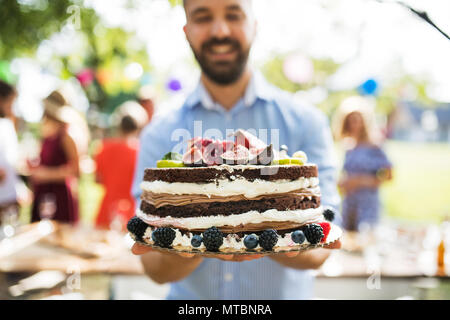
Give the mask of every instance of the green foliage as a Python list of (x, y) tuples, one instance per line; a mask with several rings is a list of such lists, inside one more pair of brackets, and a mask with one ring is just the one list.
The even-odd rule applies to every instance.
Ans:
[(183, 0), (168, 0), (172, 7), (179, 5), (182, 5), (183, 4)]
[(28, 55), (32, 55), (38, 47), (42, 40), (49, 38), (52, 34), (60, 30), (61, 26), (69, 16), (67, 12), (68, 7), (74, 3), (68, 0), (48, 1), (49, 0), (30, 1), (0, 0), (0, 58), (7, 60), (11, 59), (17, 56)]

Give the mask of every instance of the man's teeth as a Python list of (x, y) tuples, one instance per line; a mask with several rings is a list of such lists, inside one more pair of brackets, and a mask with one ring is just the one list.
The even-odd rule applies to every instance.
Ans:
[(219, 46), (213, 46), (211, 49), (212, 52), (215, 53), (219, 54), (228, 53), (232, 51), (233, 51), (233, 47), (229, 45), (221, 45)]

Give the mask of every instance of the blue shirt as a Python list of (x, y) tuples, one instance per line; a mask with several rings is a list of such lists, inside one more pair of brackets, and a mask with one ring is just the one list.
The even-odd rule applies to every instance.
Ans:
[[(183, 106), (174, 113), (156, 119), (144, 129), (141, 135), (141, 147), (133, 187), (133, 195), (138, 199), (141, 192), (139, 185), (143, 178), (144, 168), (155, 167), (157, 161), (170, 151), (183, 152), (186, 140), (199, 135), (216, 138), (225, 138), (227, 133), (239, 129), (243, 129), (259, 133), (258, 137), (268, 143), (274, 142), (274, 147), (279, 148), (278, 142), (287, 146), (290, 154), (300, 149), (306, 153), (309, 161), (318, 165), (323, 205), (329, 205), (337, 209), (340, 201), (336, 187), (336, 167), (332, 150), (333, 144), (327, 117), (322, 112), (313, 106), (296, 104), (291, 95), (267, 83), (261, 74), (254, 72), (244, 95), (229, 112), (213, 100), (200, 82), (196, 89), (186, 100)], [(311, 271), (296, 270), (284, 267), (267, 257), (255, 260), (242, 262), (230, 262), (206, 257), (192, 274), (180, 281), (171, 284), (168, 299), (307, 299), (313, 296), (313, 276)], [(266, 129), (268, 137), (263, 136)]]

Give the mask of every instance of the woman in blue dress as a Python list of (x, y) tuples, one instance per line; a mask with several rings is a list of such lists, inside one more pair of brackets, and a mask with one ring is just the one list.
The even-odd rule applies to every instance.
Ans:
[(379, 188), (382, 183), (392, 178), (392, 165), (385, 153), (377, 142), (376, 133), (373, 128), (374, 116), (370, 107), (364, 99), (359, 97), (352, 97), (343, 102), (335, 118), (335, 130), (336, 138), (343, 141), (346, 150), (342, 176), (339, 181), (339, 186), (344, 196), (342, 207), (343, 228), (350, 231), (358, 231), (363, 224), (373, 227), (378, 223), (380, 214), (380, 207)]

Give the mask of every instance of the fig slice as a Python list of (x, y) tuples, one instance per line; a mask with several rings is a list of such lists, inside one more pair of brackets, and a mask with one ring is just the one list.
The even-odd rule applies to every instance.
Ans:
[(235, 141), (237, 145), (241, 145), (249, 149), (255, 148), (258, 149), (264, 148), (268, 145), (252, 134), (244, 130), (240, 129), (239, 129), (233, 133), (234, 138), (235, 136)]
[(249, 159), (249, 153), (248, 149), (241, 145), (235, 145), (237, 146), (233, 149), (235, 150), (230, 150), (225, 152), (220, 156), (223, 164), (234, 165), (243, 165), (248, 163)]
[(182, 161), (186, 166), (195, 167), (200, 166), (204, 166), (204, 163), (202, 153), (200, 149), (195, 146), (192, 146), (183, 156)]
[(222, 160), (220, 156), (224, 153), (223, 141), (219, 140), (213, 140), (213, 141), (203, 148), (203, 154), (202, 152), (204, 162), (208, 165), (216, 165), (221, 164)]
[(261, 149), (257, 149), (257, 152), (254, 153), (249, 161), (250, 164), (261, 165), (270, 165), (272, 162), (274, 158), (274, 153), (273, 146), (271, 143), (270, 145), (266, 147)]

